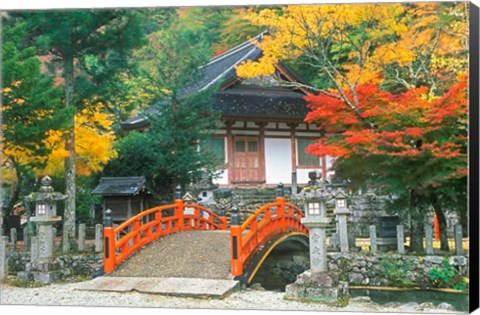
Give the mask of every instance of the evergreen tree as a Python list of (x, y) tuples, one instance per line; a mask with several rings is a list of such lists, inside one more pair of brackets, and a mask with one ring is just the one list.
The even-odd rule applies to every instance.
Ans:
[[(75, 198), (76, 188), (75, 183), (76, 175), (75, 152), (75, 112), (82, 107), (87, 96), (95, 95), (102, 83), (126, 66), (131, 49), (142, 43), (141, 14), (134, 10), (87, 10), (12, 12), (13, 16), (23, 18), (27, 24), (35, 44), (42, 48), (44, 52), (54, 57), (52, 65), (58, 65), (63, 76), (64, 98), (64, 108), (71, 109), (68, 121), (69, 134), (66, 141), (65, 146), (69, 154), (65, 159), (65, 174), (67, 199), (64, 216), (65, 223), (64, 227), (68, 232), (69, 239), (73, 240), (75, 233)], [(64, 239), (64, 250), (69, 251), (69, 243)]]
[(106, 168), (106, 174), (121, 174), (125, 176), (145, 175), (149, 182), (150, 188), (160, 194), (172, 196), (177, 185), (185, 186), (199, 179), (203, 171), (213, 173), (215, 168), (223, 163), (212, 154), (199, 150), (199, 145), (202, 140), (207, 138), (215, 127), (215, 117), (207, 107), (216, 88), (215, 85), (201, 92), (191, 86), (201, 74), (201, 67), (211, 56), (211, 43), (202, 28), (177, 23), (177, 17), (174, 17), (168, 28), (149, 34), (150, 44), (139, 53), (142, 59), (140, 71), (154, 89), (155, 100), (150, 111), (149, 119), (151, 123), (151, 129), (146, 133), (139, 134), (134, 132), (129, 134), (117, 144), (118, 158), (112, 161)]
[(2, 63), (3, 87), (2, 118), (3, 132), (2, 143), (3, 155), (2, 166), (13, 169), (14, 173), (10, 179), (13, 184), (12, 194), (7, 205), (7, 209), (11, 210), (14, 204), (20, 201), (23, 188), (30, 186), (34, 183), (35, 173), (46, 165), (48, 157), (51, 151), (47, 142), (48, 136), (52, 131), (62, 129), (64, 125), (65, 111), (61, 110), (61, 89), (53, 87), (53, 78), (41, 74), (41, 62), (37, 56), (37, 49), (28, 45), (26, 38), (28, 28), (25, 23), (16, 23), (12, 19), (7, 19), (6, 24), (3, 28)]

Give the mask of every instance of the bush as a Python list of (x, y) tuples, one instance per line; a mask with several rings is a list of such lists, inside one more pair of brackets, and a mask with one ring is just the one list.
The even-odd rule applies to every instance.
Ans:
[(434, 268), (430, 269), (428, 273), (428, 277), (434, 287), (445, 288), (451, 288), (459, 290), (466, 290), (466, 285), (462, 277), (460, 277), (458, 270), (449, 263), (448, 260), (443, 260), (441, 268)]

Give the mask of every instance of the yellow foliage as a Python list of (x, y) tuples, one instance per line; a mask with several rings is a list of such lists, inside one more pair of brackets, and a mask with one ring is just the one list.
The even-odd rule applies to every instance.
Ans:
[[(286, 6), (280, 9), (265, 9), (257, 12), (252, 9), (245, 15), (245, 19), (257, 26), (267, 27), (270, 34), (257, 44), (264, 52), (263, 57), (257, 62), (248, 61), (237, 67), (237, 74), (241, 77), (250, 78), (259, 75), (271, 75), (275, 70), (275, 64), (282, 59), (295, 59), (300, 55), (318, 54), (318, 50), (328, 45), (331, 51), (345, 50), (349, 51), (347, 60), (342, 60), (342, 70), (323, 67), (323, 70), (330, 71), (339, 88), (370, 82), (379, 83), (378, 75), (386, 66), (393, 65), (409, 68), (412, 75), (416, 75), (419, 64), (438, 78), (438, 71), (461, 71), (466, 65), (467, 59), (458, 55), (468, 50), (468, 3), (463, 2), (446, 4), (431, 2), (404, 4), (400, 3), (366, 4), (298, 5)], [(323, 53), (318, 59), (313, 58), (315, 63), (322, 63), (327, 54)], [(364, 37), (357, 32), (364, 32)], [(312, 52), (313, 47), (317, 52)]]
[[(254, 25), (268, 27), (272, 36), (264, 36), (263, 40), (256, 44), (263, 49), (264, 55), (258, 62), (248, 61), (237, 67), (237, 74), (242, 77), (250, 78), (259, 75), (267, 75), (272, 74), (278, 61), (284, 59), (295, 59), (301, 54), (308, 54), (309, 50), (320, 42), (326, 43), (330, 40), (335, 44), (341, 47), (349, 46), (352, 51), (344, 69), (349, 71), (346, 77), (353, 82), (362, 83), (376, 78), (376, 72), (362, 60), (362, 66), (358, 65), (359, 60), (366, 58), (375, 41), (387, 35), (403, 34), (407, 31), (404, 18), (399, 18), (404, 11), (404, 7), (400, 4), (336, 4), (332, 5), (295, 5), (283, 7), (281, 11), (272, 9), (265, 9), (258, 12), (251, 10), (244, 17)], [(365, 30), (366, 36), (359, 40), (351, 36), (352, 29), (361, 26)]]
[[(113, 158), (115, 153), (112, 147), (115, 137), (111, 130), (113, 118), (111, 115), (98, 111), (90, 111), (85, 109), (75, 114), (75, 136), (76, 166), (77, 174), (82, 175), (88, 175), (92, 172), (101, 171), (106, 162)], [(50, 131), (46, 144), (52, 151), (49, 157), (47, 167), (39, 172), (43, 174), (51, 174), (58, 175), (63, 173), (64, 159), (69, 156), (69, 152), (65, 148), (65, 141), (68, 131)]]

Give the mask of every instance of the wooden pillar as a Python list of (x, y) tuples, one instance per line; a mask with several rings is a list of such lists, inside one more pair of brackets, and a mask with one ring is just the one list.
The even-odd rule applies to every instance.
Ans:
[(267, 180), (266, 179), (266, 172), (265, 167), (266, 163), (265, 156), (265, 134), (264, 136), (265, 127), (267, 123), (265, 122), (256, 122), (256, 124), (259, 128), (259, 137), (258, 135), (259, 141), (258, 146), (259, 154), (259, 179), (263, 181)]
[(294, 123), (291, 123), (287, 124), (290, 128), (291, 149), (292, 163), (292, 172), (296, 172), (297, 170), (297, 159), (296, 140), (295, 133), (297, 125), (299, 124)]
[(234, 173), (234, 163), (235, 165), (234, 156), (234, 149), (233, 147), (234, 143), (233, 139), (232, 128), (233, 122), (231, 121), (227, 121), (225, 122), (226, 132), (227, 148), (228, 178), (228, 183), (231, 184), (235, 180)]

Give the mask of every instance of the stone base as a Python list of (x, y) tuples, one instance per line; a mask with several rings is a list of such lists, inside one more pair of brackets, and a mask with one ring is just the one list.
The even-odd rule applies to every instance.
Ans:
[(45, 283), (53, 283), (61, 281), (64, 277), (70, 274), (70, 269), (64, 268), (62, 263), (58, 262), (49, 261), (43, 262), (34, 261), (26, 264), (26, 271), (18, 272), (17, 275), (17, 280), (22, 281), (34, 282)]
[(287, 285), (284, 298), (288, 300), (295, 300), (307, 302), (335, 303), (348, 296), (348, 283), (346, 282), (338, 281), (338, 275), (334, 273), (321, 273), (308, 270), (297, 277), (297, 279), (295, 283)]

